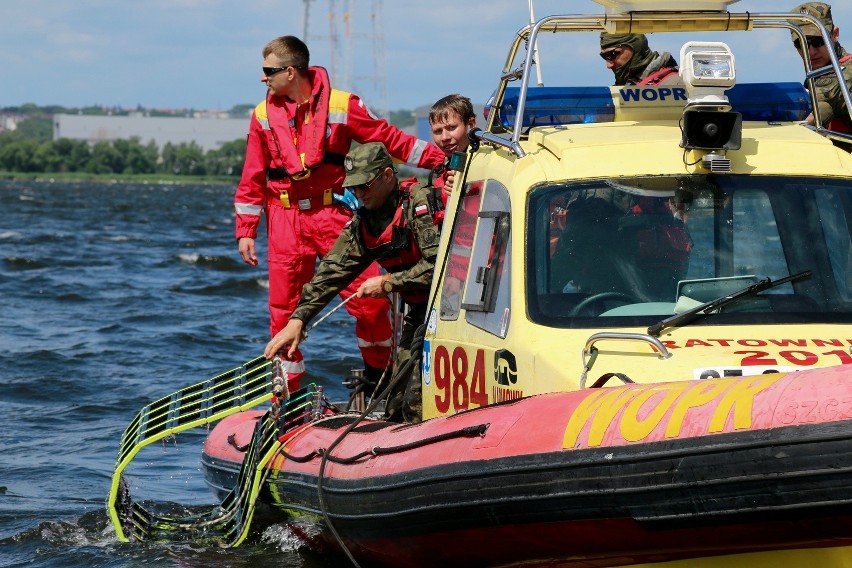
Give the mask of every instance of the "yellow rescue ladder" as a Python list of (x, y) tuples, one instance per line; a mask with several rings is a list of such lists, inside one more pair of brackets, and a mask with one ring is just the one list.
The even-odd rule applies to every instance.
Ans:
[(143, 447), (188, 429), (206, 425), (271, 400), (272, 371), (270, 361), (260, 356), (208, 380), (192, 385), (144, 406), (130, 423), (122, 437), (107, 504), (110, 518), (120, 541), (156, 539), (183, 540), (202, 537), (218, 539), (223, 546), (237, 546), (247, 537), (259, 489), (267, 473), (266, 465), (280, 448), (279, 436), (285, 431), (310, 420), (315, 408), (321, 405), (323, 400), (322, 389), (312, 384), (290, 395), (283, 414), (266, 412), (258, 422), (242, 464), (235, 488), (213, 511), (185, 518), (164, 517), (152, 513), (131, 500), (128, 487), (121, 474)]

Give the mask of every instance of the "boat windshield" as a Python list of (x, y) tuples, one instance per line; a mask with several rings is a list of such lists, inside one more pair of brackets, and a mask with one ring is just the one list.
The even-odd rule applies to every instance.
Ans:
[(550, 184), (534, 189), (529, 200), (527, 251), (528, 312), (534, 322), (553, 327), (614, 327), (651, 324), (766, 279), (776, 280), (810, 270), (811, 277), (789, 282), (730, 304), (694, 325), (776, 323), (852, 323), (852, 184), (849, 180), (803, 177), (723, 175), (624, 178)]

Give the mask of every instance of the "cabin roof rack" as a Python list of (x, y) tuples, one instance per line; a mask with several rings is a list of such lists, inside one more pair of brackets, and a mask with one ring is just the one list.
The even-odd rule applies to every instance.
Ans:
[[(534, 58), (539, 34), (566, 32), (646, 33), (669, 31), (687, 32), (726, 31), (749, 31), (759, 28), (788, 29), (805, 43), (805, 35), (800, 26), (811, 23), (821, 30), (825, 42), (830, 43), (831, 37), (814, 16), (802, 13), (732, 13), (723, 8), (730, 2), (723, 0), (678, 0), (594, 0), (606, 7), (607, 13), (592, 15), (554, 15), (545, 17), (520, 29), (510, 49), (497, 87), (488, 104), (489, 108), (485, 130), (476, 135), (487, 143), (496, 144), (495, 138), (505, 138), (495, 135), (509, 133), (510, 139), (498, 145), (512, 149), (521, 158), (523, 154), (518, 143), (524, 134), (527, 101), (535, 62)], [(804, 59), (805, 79), (812, 84), (817, 77), (830, 73), (842, 76), (839, 60), (833, 50), (829, 50), (830, 65), (814, 70), (808, 58)], [(810, 105), (814, 109), (816, 126), (812, 128), (828, 138), (852, 144), (852, 136), (830, 130), (821, 126), (820, 111), (815, 98), (816, 89), (810, 88)], [(520, 80), (520, 86), (511, 92), (513, 124), (505, 123), (508, 83)], [(852, 109), (852, 97), (845, 83), (840, 82), (847, 107)], [(527, 48), (521, 66), (513, 67), (523, 44)], [(662, 10), (664, 6), (672, 6), (676, 4), (681, 8), (674, 10)], [(488, 141), (483, 138), (486, 134), (490, 135)]]

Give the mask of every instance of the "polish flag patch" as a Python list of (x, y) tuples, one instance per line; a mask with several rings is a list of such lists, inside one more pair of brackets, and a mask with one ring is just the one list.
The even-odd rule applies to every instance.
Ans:
[(424, 204), (415, 207), (415, 215), (419, 216), (428, 213), (428, 205)]

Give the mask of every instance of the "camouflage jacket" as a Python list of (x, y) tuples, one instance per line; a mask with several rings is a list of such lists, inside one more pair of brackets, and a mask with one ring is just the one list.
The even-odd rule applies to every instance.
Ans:
[[(312, 280), (304, 286), (298, 306), (291, 317), (307, 322), (317, 315), (325, 306), (375, 260), (363, 242), (358, 224), (362, 224), (370, 234), (379, 235), (394, 219), (396, 210), (400, 205), (401, 195), (398, 191), (392, 193), (386, 203), (378, 210), (368, 211), (362, 208), (344, 229), (327, 255), (323, 257)], [(439, 243), (438, 227), (433, 222), (427, 207), (427, 188), (422, 184), (416, 184), (410, 190), (410, 199), (408, 209), (408, 224), (423, 257), (412, 267), (392, 274), (391, 281), (396, 290), (410, 292), (428, 292), (431, 285)]]
[[(830, 73), (816, 78), (815, 82), (817, 99), (819, 105), (820, 117), (823, 126), (827, 126), (829, 122), (836, 118), (852, 128), (852, 121), (847, 110), (840, 85), (834, 73)], [(852, 89), (852, 61), (846, 61), (845, 63), (841, 62), (844, 80)], [(836, 51), (838, 59), (848, 56), (845, 49), (838, 45)]]

